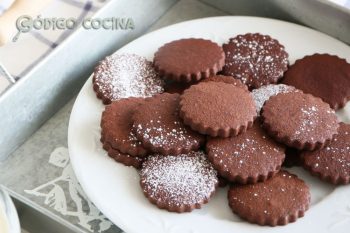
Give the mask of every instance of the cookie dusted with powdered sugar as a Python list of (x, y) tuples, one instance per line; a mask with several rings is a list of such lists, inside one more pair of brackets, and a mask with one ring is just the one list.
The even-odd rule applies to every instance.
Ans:
[(175, 94), (163, 93), (147, 99), (144, 104), (140, 105), (133, 116), (134, 123), (133, 124), (133, 131), (137, 138), (137, 139), (141, 141), (143, 146), (153, 152), (164, 154), (162, 155), (187, 153), (193, 150), (198, 150), (200, 146), (204, 144), (205, 137), (193, 131), (188, 127), (184, 125), (179, 116), (179, 104), (180, 94)]
[(281, 225), (285, 225), (289, 223), (294, 222), (299, 218), (304, 216), (309, 207), (311, 197), (309, 188), (304, 181), (286, 171), (281, 171), (273, 177), (264, 182), (260, 182), (255, 184), (245, 185), (238, 185), (230, 187), (228, 194), (229, 205), (233, 212), (249, 222), (261, 225), (268, 225), (272, 226)]
[(223, 138), (209, 138), (207, 142), (206, 147), (208, 158), (221, 176), (232, 182), (237, 182), (242, 184), (251, 183), (256, 183), (260, 181), (264, 181), (275, 174), (280, 170), (283, 161), (285, 157), (285, 148), (281, 145), (277, 143), (268, 136), (261, 127), (259, 120), (256, 120), (252, 128), (241, 134), (235, 137)]
[(211, 197), (215, 192), (218, 185), (217, 173), (208, 160), (203, 152), (197, 151), (199, 152), (191, 152), (188, 154), (182, 154), (174, 156), (171, 155), (167, 156), (160, 155), (150, 156), (143, 164), (140, 174), (140, 182), (143, 193), (148, 198), (150, 202), (156, 205), (160, 208), (173, 212), (189, 212), (196, 208), (201, 208), (202, 205), (208, 202)]
[(99, 64), (95, 69), (93, 77), (93, 88), (95, 91), (98, 98), (102, 99), (104, 104), (110, 104), (112, 101), (124, 98), (133, 97), (149, 97), (164, 91), (163, 86), (164, 85), (158, 74), (155, 70), (151, 62), (140, 56), (132, 54), (114, 54), (107, 57), (99, 63)]
[(333, 109), (331, 109), (329, 105), (320, 99), (309, 94), (305, 94), (301, 92), (292, 92), (288, 93), (282, 93), (272, 97), (264, 104), (262, 111), (262, 115), (264, 123), (263, 126), (267, 130), (268, 134), (278, 141), (288, 146), (301, 150), (313, 150), (322, 148), (329, 143), (337, 132), (338, 128), (338, 120)]
[(283, 77), (283, 73), (287, 70), (288, 62), (288, 54), (285, 50), (283, 45), (282, 45), (276, 40), (267, 35), (262, 35), (258, 33), (250, 33), (243, 35), (239, 35), (230, 39), (228, 43), (223, 45), (223, 48), (226, 56), (225, 65), (222, 72), (225, 75), (229, 75), (239, 79), (251, 89), (258, 88), (261, 86), (269, 84), (277, 83), (277, 81)]
[(350, 183), (350, 124), (341, 123), (337, 134), (329, 145), (320, 150), (312, 151), (313, 152), (306, 151), (302, 152), (301, 156), (303, 163), (304, 167), (308, 170), (314, 175), (325, 181), (335, 184), (346, 184)]

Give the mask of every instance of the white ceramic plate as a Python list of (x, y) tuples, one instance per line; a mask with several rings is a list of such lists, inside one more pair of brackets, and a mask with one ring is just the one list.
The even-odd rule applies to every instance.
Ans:
[[(335, 187), (320, 181), (299, 168), (291, 169), (297, 174), (304, 179), (311, 188), (312, 200), (312, 205), (305, 217), (300, 219), (296, 222), (282, 227), (263, 227), (242, 221), (230, 211), (226, 200), (227, 189), (220, 189), (213, 199), (200, 210), (196, 210), (191, 213), (179, 214), (164, 211), (149, 203), (143, 195), (139, 186), (139, 178), (136, 170), (122, 165), (115, 162), (107, 156), (100, 143), (100, 116), (104, 107), (92, 91), (91, 76), (82, 89), (75, 103), (70, 117), (68, 141), (70, 154), (73, 167), (78, 179), (89, 197), (102, 212), (113, 222), (128, 233), (159, 233), (170, 232), (193, 233), (198, 232), (202, 233), (263, 232), (349, 232), (350, 226), (350, 186)], [(210, 39), (221, 44), (237, 34), (252, 32), (259, 32), (277, 38), (285, 47), (290, 56), (290, 63), (293, 64), (295, 60), (309, 54), (318, 53), (326, 53), (335, 54), (345, 58), (350, 62), (350, 48), (337, 40), (319, 32), (297, 25), (275, 20), (251, 17), (237, 17), (229, 16), (200, 19), (170, 26), (143, 36), (120, 49), (116, 53), (133, 53), (144, 56), (151, 60), (156, 50), (165, 43), (176, 39), (194, 37)], [(342, 121), (350, 122), (350, 103), (340, 114)]]

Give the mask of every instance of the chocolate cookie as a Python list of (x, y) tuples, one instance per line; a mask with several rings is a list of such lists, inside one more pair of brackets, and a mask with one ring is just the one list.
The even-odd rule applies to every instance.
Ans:
[(143, 193), (148, 198), (150, 202), (156, 205), (160, 208), (173, 212), (189, 212), (196, 208), (201, 208), (201, 205), (207, 203), (212, 195), (214, 194), (218, 184), (218, 180), (216, 172), (210, 163), (206, 158), (204, 152), (191, 152), (188, 154), (183, 154), (175, 156), (170, 155), (166, 156), (159, 155), (151, 156), (143, 163), (143, 166), (140, 172), (141, 181), (140, 182)]
[(249, 183), (255, 183), (259, 181), (263, 181), (277, 173), (280, 169), (285, 156), (285, 148), (274, 141), (267, 135), (261, 127), (260, 123), (257, 119), (254, 123), (253, 127), (245, 132), (235, 137), (225, 138), (210, 138), (207, 142), (206, 147), (208, 158), (221, 176), (232, 182), (236, 182), (244, 184)]
[(133, 117), (134, 122), (133, 127), (133, 131), (138, 139), (141, 141), (144, 146), (154, 152), (164, 154), (162, 155), (187, 153), (193, 150), (198, 150), (205, 140), (204, 136), (196, 133), (184, 125), (179, 117), (179, 94), (172, 94), (164, 93), (148, 99), (138, 108)]
[(102, 99), (104, 104), (109, 104), (113, 101), (123, 98), (132, 97), (149, 97), (164, 91), (163, 86), (163, 82), (160, 78), (150, 62), (144, 58), (133, 54), (114, 54), (107, 57), (99, 63), (99, 64), (95, 69), (93, 77), (93, 86), (98, 98)]
[(116, 161), (125, 165), (126, 166), (131, 166), (137, 168), (135, 169), (140, 169), (142, 165), (143, 161), (145, 157), (130, 156), (130, 155), (122, 153), (116, 149), (113, 148), (109, 143), (105, 142), (103, 142), (103, 147), (107, 152), (108, 156), (115, 160)]
[(271, 97), (276, 95), (280, 93), (288, 93), (294, 91), (299, 91), (294, 88), (294, 87), (282, 84), (270, 84), (261, 87), (257, 89), (252, 90), (252, 93), (255, 103), (258, 114), (259, 116), (260, 114), (260, 112), (265, 102)]
[(164, 45), (155, 53), (154, 60), (154, 64), (157, 71), (166, 79), (181, 82), (199, 81), (200, 79), (210, 77), (208, 76), (214, 75), (221, 70), (224, 64), (225, 56), (221, 47), (217, 44), (209, 40), (191, 38), (189, 39), (182, 39), (170, 42)]
[(145, 102), (145, 100), (141, 98), (134, 98), (132, 97), (112, 102), (110, 105), (106, 106), (105, 110), (102, 114), (101, 121), (101, 132), (102, 136), (107, 143), (111, 144), (112, 147), (118, 150), (122, 153), (125, 153), (134, 156), (144, 156), (147, 154), (147, 150), (143, 147), (140, 141), (138, 141), (136, 137), (132, 131), (133, 120), (132, 119), (134, 112), (139, 106), (141, 104)]
[(313, 175), (317, 176), (321, 179), (334, 184), (346, 184), (350, 183), (350, 126), (344, 123), (340, 123), (340, 126), (337, 134), (329, 145), (324, 148), (323, 149), (311, 152), (303, 152), (302, 154), (303, 164), (306, 169), (310, 171)]
[(226, 137), (237, 135), (252, 126), (253, 121), (256, 115), (256, 111), (254, 101), (252, 95), (247, 91), (242, 88), (229, 84), (221, 82), (203, 82), (186, 89), (180, 99), (180, 116), (183, 120), (185, 124), (190, 126), (195, 131), (215, 137), (217, 136)]
[(230, 75), (239, 79), (251, 89), (258, 88), (261, 86), (272, 83), (276, 83), (282, 77), (284, 72), (287, 70), (288, 62), (288, 54), (285, 50), (283, 45), (280, 44), (277, 40), (273, 39), (269, 36), (256, 33), (254, 34), (249, 33), (244, 35), (239, 35), (230, 39), (228, 43), (223, 45), (223, 47), (226, 57), (225, 65), (222, 72), (225, 75)]
[(338, 121), (336, 116), (334, 110), (330, 108), (328, 104), (324, 102), (319, 98), (314, 97), (309, 94), (305, 94), (301, 92), (292, 92), (290, 93), (282, 93), (270, 98), (265, 104), (262, 111), (262, 116), (264, 120), (264, 127), (270, 135), (280, 142), (297, 149), (313, 150), (321, 148), (328, 144), (337, 132), (338, 126)]
[(238, 79), (236, 79), (231, 76), (217, 75), (215, 75), (208, 78), (202, 80), (202, 82), (207, 82), (211, 81), (218, 82), (223, 82), (229, 84), (231, 84), (235, 86), (240, 87), (246, 90), (248, 90), (247, 86), (244, 84)]
[(291, 66), (285, 74), (285, 77), (283, 83), (294, 86), (306, 93), (309, 93), (315, 96), (322, 98), (325, 102), (329, 103), (332, 108), (336, 110), (345, 106), (345, 105), (350, 99), (350, 64), (346, 62), (346, 60), (333, 55), (325, 54), (313, 54), (315, 55), (308, 56), (296, 61), (294, 65)]
[(261, 225), (268, 225), (272, 226), (281, 225), (285, 225), (291, 222), (295, 222), (299, 217), (303, 217), (306, 210), (308, 210), (310, 203), (310, 192), (308, 186), (300, 179), (295, 175), (291, 174), (286, 171), (281, 171), (273, 177), (264, 182), (256, 183), (256, 184), (232, 186), (229, 190), (228, 195), (229, 205), (233, 211), (235, 213), (249, 222)]

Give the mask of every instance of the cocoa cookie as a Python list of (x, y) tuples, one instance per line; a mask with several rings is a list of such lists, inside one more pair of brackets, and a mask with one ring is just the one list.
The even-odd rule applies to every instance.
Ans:
[(221, 176), (232, 182), (236, 182), (244, 184), (249, 183), (255, 183), (259, 181), (263, 181), (277, 173), (280, 169), (285, 156), (285, 148), (279, 144), (278, 144), (267, 135), (262, 128), (258, 120), (254, 122), (253, 127), (245, 132), (235, 137), (225, 138), (210, 138), (207, 142), (206, 147), (208, 158)]
[(288, 147), (287, 146), (285, 154), (286, 156), (286, 157), (282, 165), (284, 167), (291, 168), (289, 167), (300, 166), (302, 165), (301, 155), (301, 151), (298, 150), (294, 148)]
[(231, 84), (235, 86), (240, 87), (246, 90), (248, 90), (247, 86), (244, 84), (238, 79), (236, 79), (231, 76), (217, 75), (215, 75), (208, 78), (202, 80), (202, 82), (207, 82), (211, 81), (218, 82), (223, 82), (229, 84)]
[(281, 171), (273, 177), (264, 182), (260, 182), (255, 184), (245, 185), (239, 185), (233, 186), (229, 189), (228, 196), (229, 205), (233, 211), (235, 213), (249, 222), (261, 225), (271, 225), (269, 226), (284, 225), (296, 221), (298, 217), (303, 217), (306, 210), (308, 210), (310, 203), (310, 192), (308, 186), (300, 179), (295, 175), (291, 174), (286, 171)]
[(218, 180), (216, 172), (210, 163), (206, 158), (204, 153), (199, 151), (200, 152), (191, 152), (188, 154), (182, 154), (175, 156), (170, 155), (166, 156), (159, 155), (151, 156), (143, 163), (143, 166), (140, 172), (141, 181), (140, 182), (143, 193), (148, 198), (150, 202), (156, 205), (160, 208), (173, 212), (189, 212), (196, 208), (201, 208), (202, 204), (207, 203), (212, 195), (214, 194), (218, 184)]
[(239, 35), (230, 39), (228, 43), (223, 45), (223, 49), (225, 53), (226, 57), (225, 65), (222, 72), (225, 75), (230, 75), (239, 79), (251, 89), (258, 88), (261, 86), (268, 84), (275, 83), (282, 77), (284, 72), (287, 70), (288, 62), (288, 54), (285, 50), (283, 45), (280, 44), (277, 40), (273, 39), (269, 36), (256, 33), (254, 34), (249, 33), (244, 35)]
[(187, 153), (193, 150), (198, 150), (205, 140), (204, 136), (193, 131), (182, 123), (181, 119), (179, 117), (179, 94), (172, 94), (164, 93), (145, 100), (147, 101), (138, 108), (133, 117), (134, 122), (133, 127), (133, 131), (138, 139), (141, 141), (143, 146), (156, 153), (160, 153), (164, 155), (171, 154), (176, 154)]
[(107, 152), (108, 156), (115, 160), (116, 161), (125, 165), (126, 166), (131, 166), (137, 168), (135, 169), (140, 169), (145, 158), (146, 157), (131, 156), (127, 154), (122, 153), (116, 149), (113, 148), (109, 143), (105, 142), (103, 143), (103, 147)]
[(283, 83), (294, 86), (306, 93), (309, 93), (315, 96), (322, 98), (325, 102), (329, 103), (332, 108), (336, 110), (345, 106), (345, 105), (350, 99), (350, 64), (345, 60), (333, 55), (325, 54), (316, 54), (307, 56), (295, 62), (295, 64), (291, 66), (285, 74), (285, 77)]
[(200, 79), (208, 77), (215, 74), (222, 69), (225, 59), (225, 55), (221, 47), (217, 44), (209, 40), (192, 38), (188, 39), (180, 39), (166, 44), (159, 48), (154, 57), (154, 64), (156, 69), (160, 74), (163, 77), (167, 80), (171, 80), (181, 82), (199, 81)]
[(252, 90), (252, 93), (255, 103), (258, 114), (259, 116), (260, 114), (260, 112), (265, 102), (271, 97), (276, 95), (280, 93), (288, 93), (294, 91), (298, 91), (298, 90), (291, 86), (286, 85), (282, 84), (270, 84), (261, 87), (257, 89)]
[(221, 82), (203, 82), (186, 89), (180, 99), (180, 116), (183, 120), (185, 124), (190, 126), (195, 131), (215, 137), (228, 137), (237, 135), (252, 126), (254, 118), (256, 117), (256, 111), (254, 101), (252, 95), (247, 91), (242, 88), (229, 84)]
[(151, 63), (144, 58), (133, 54), (114, 54), (107, 57), (99, 63), (99, 64), (95, 69), (93, 77), (93, 86), (98, 98), (102, 99), (104, 104), (109, 104), (113, 101), (123, 98), (132, 97), (149, 97), (164, 91), (163, 86), (163, 80), (161, 80)]
[(132, 130), (133, 121), (132, 118), (134, 112), (139, 106), (146, 101), (142, 98), (137, 98), (132, 97), (112, 102), (110, 105), (106, 106), (105, 110), (102, 114), (101, 121), (101, 132), (102, 136), (107, 143), (111, 144), (112, 147), (118, 150), (122, 153), (125, 153), (134, 156), (143, 156), (147, 155), (147, 151), (137, 139)]
[(346, 184), (350, 183), (350, 125), (344, 123), (340, 123), (340, 126), (337, 134), (329, 145), (320, 150), (315, 151), (311, 152), (303, 152), (302, 154), (303, 164), (306, 169), (310, 171), (313, 175), (317, 176), (321, 179), (334, 184)]
[(262, 114), (264, 121), (264, 127), (270, 135), (278, 141), (285, 144), (290, 147), (298, 149), (312, 150), (319, 149), (323, 147), (330, 142), (333, 137), (337, 132), (338, 126), (338, 121), (336, 116), (334, 110), (330, 108), (328, 104), (324, 102), (320, 99), (309, 94), (305, 94), (301, 92), (293, 92), (289, 93), (282, 93), (272, 97), (267, 101), (263, 107)]

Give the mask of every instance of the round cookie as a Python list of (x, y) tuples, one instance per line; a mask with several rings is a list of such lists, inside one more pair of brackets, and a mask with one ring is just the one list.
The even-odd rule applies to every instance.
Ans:
[(337, 132), (338, 128), (338, 121), (336, 116), (334, 110), (330, 108), (328, 104), (324, 102), (320, 99), (309, 94), (305, 94), (301, 92), (292, 92), (288, 93), (282, 93), (272, 97), (264, 104), (262, 111), (262, 116), (264, 120), (264, 127), (270, 135), (278, 141), (285, 144), (290, 147), (298, 149), (312, 150), (319, 149), (323, 147), (330, 142), (333, 137)]
[(257, 89), (252, 90), (252, 93), (255, 103), (258, 114), (259, 116), (260, 114), (260, 112), (265, 102), (271, 97), (276, 95), (280, 93), (288, 93), (294, 91), (298, 91), (298, 90), (291, 86), (286, 85), (282, 84), (270, 84), (261, 87)]
[(298, 60), (291, 66), (285, 74), (285, 78), (283, 79), (283, 83), (294, 86), (306, 93), (309, 93), (322, 99), (326, 102), (329, 103), (332, 108), (336, 110), (345, 106), (345, 105), (350, 99), (350, 64), (345, 60), (333, 55), (325, 54), (314, 54)]
[(283, 74), (287, 69), (288, 63), (288, 54), (285, 50), (283, 45), (280, 44), (277, 40), (273, 39), (269, 36), (256, 33), (254, 34), (249, 33), (244, 35), (239, 35), (230, 39), (228, 43), (222, 46), (226, 56), (225, 65), (222, 72), (225, 75), (229, 75), (239, 79), (251, 89), (258, 88), (266, 84), (277, 83), (280, 78), (282, 78)]
[(96, 93), (98, 98), (102, 99), (104, 104), (109, 104), (113, 101), (123, 98), (132, 97), (149, 97), (164, 91), (163, 86), (163, 80), (161, 80), (151, 63), (144, 58), (140, 56), (132, 54), (114, 54), (107, 57), (99, 63), (94, 72), (93, 79), (93, 88)]
[(140, 172), (141, 181), (140, 182), (143, 193), (148, 198), (150, 202), (156, 205), (160, 208), (173, 212), (189, 212), (196, 208), (201, 208), (201, 205), (207, 203), (216, 190), (218, 183), (217, 173), (207, 159), (203, 152), (197, 151), (199, 152), (191, 152), (188, 154), (182, 154), (174, 156), (170, 155), (166, 156), (159, 155), (151, 156), (143, 163), (143, 166)]
[(125, 153), (134, 156), (143, 156), (147, 155), (147, 151), (137, 139), (132, 130), (133, 121), (132, 118), (134, 112), (141, 104), (145, 102), (145, 99), (132, 97), (112, 102), (110, 105), (106, 106), (105, 110), (102, 114), (101, 121), (101, 133), (104, 140), (108, 143), (114, 148), (118, 150), (122, 153)]
[(244, 89), (233, 85), (221, 82), (203, 82), (192, 86), (184, 92), (180, 99), (180, 116), (183, 120), (185, 124), (190, 126), (195, 131), (215, 137), (228, 137), (233, 136), (245, 131), (247, 128), (251, 127), (256, 116), (256, 111), (254, 101), (252, 95)]
[(350, 184), (350, 125), (344, 123), (340, 123), (340, 126), (337, 134), (329, 145), (320, 150), (315, 151), (311, 152), (303, 152), (301, 156), (303, 160), (303, 164), (306, 169), (310, 171), (313, 175), (317, 176), (321, 179), (334, 184)]
[(300, 179), (295, 175), (291, 174), (286, 171), (281, 171), (273, 177), (264, 182), (260, 182), (255, 184), (233, 186), (229, 189), (228, 196), (229, 205), (233, 212), (249, 222), (261, 225), (271, 225), (269, 226), (284, 225), (296, 221), (298, 217), (303, 217), (305, 212), (308, 210), (310, 203), (310, 192), (308, 186)]
[(162, 155), (188, 153), (192, 150), (198, 150), (205, 140), (204, 136), (193, 131), (182, 123), (181, 119), (179, 117), (179, 94), (172, 94), (164, 93), (148, 99), (138, 108), (133, 117), (134, 122), (133, 127), (133, 131), (138, 139), (141, 141), (143, 146), (156, 153), (161, 153)]
[(229, 84), (231, 84), (235, 86), (240, 87), (246, 90), (248, 90), (247, 86), (244, 84), (238, 79), (236, 79), (231, 76), (217, 75), (215, 75), (208, 78), (202, 80), (202, 82), (207, 82), (211, 81), (216, 82), (223, 82)]
[(221, 176), (232, 182), (237, 182), (243, 184), (263, 181), (277, 173), (280, 169), (285, 157), (285, 148), (274, 141), (265, 133), (260, 124), (259, 120), (256, 120), (252, 128), (241, 134), (235, 137), (225, 138), (212, 138), (208, 139), (206, 146), (208, 157), (219, 174)]
[(116, 149), (115, 149), (108, 143), (101, 140), (103, 144), (103, 148), (107, 151), (108, 156), (115, 160), (116, 161), (125, 165), (126, 166), (131, 166), (137, 168), (135, 169), (140, 169), (145, 158), (145, 157), (130, 156), (130, 155), (122, 153)]
[(186, 82), (197, 81), (215, 74), (222, 69), (225, 59), (225, 55), (221, 47), (217, 44), (209, 40), (190, 38), (188, 39), (180, 39), (166, 44), (159, 48), (154, 57), (154, 64), (156, 69), (160, 74), (163, 77), (167, 80), (171, 80), (179, 82)]

